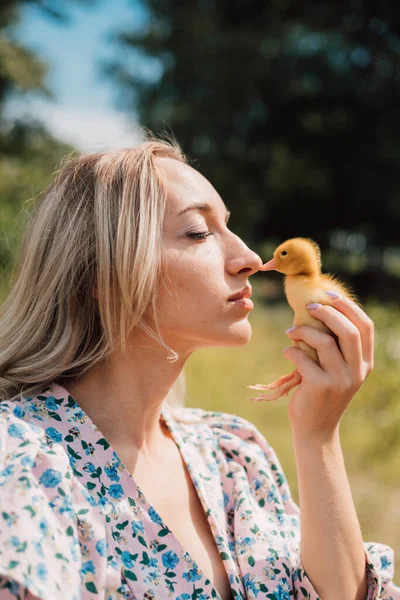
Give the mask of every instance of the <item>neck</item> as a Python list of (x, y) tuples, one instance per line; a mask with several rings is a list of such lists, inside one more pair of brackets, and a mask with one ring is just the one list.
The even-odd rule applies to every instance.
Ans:
[(129, 351), (125, 354), (114, 353), (106, 361), (91, 368), (78, 379), (74, 380), (66, 379), (60, 382), (88, 415), (104, 435), (112, 447), (128, 447), (139, 452), (144, 456), (150, 456), (159, 451), (165, 439), (165, 431), (162, 426), (161, 411), (165, 399), (181, 372), (191, 352), (179, 353), (179, 359), (173, 363), (166, 360), (167, 351), (159, 346), (156, 341), (151, 339), (143, 332), (137, 332), (129, 347)]

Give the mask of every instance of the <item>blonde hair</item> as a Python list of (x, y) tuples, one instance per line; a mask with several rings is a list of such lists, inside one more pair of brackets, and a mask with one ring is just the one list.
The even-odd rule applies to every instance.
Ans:
[[(25, 230), (11, 277), (11, 289), (0, 310), (0, 400), (12, 400), (24, 395), (34, 395), (57, 378), (77, 378), (116, 349), (125, 350), (129, 331), (138, 326), (172, 353), (166, 359), (177, 360), (177, 354), (166, 345), (158, 330), (155, 306), (155, 300), (161, 275), (162, 257), (162, 228), (166, 204), (167, 190), (164, 172), (156, 166), (155, 157), (169, 157), (184, 163), (188, 161), (177, 141), (170, 134), (164, 139), (157, 138), (148, 130), (144, 131), (144, 138), (136, 147), (65, 157), (50, 184), (40, 195)], [(171, 404), (181, 404), (185, 386), (183, 372), (166, 399)], [(144, 322), (143, 316), (151, 302), (156, 328), (155, 332)]]

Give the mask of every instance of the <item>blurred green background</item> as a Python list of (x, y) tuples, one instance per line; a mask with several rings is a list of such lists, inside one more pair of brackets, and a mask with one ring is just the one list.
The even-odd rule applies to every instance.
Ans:
[[(341, 425), (343, 451), (365, 541), (377, 541), (391, 545), (396, 551), (396, 582), (400, 582), (400, 319), (398, 298), (400, 290), (400, 171), (400, 8), (394, 3), (365, 1), (207, 0), (185, 3), (175, 0), (121, 1), (2, 1), (0, 9), (0, 301), (7, 294), (11, 269), (22, 231), (38, 193), (46, 186), (64, 154), (90, 147), (89, 138), (76, 145), (47, 120), (29, 113), (10, 116), (19, 102), (40, 97), (48, 117), (61, 98), (54, 90), (52, 75), (58, 67), (58, 81), (74, 72), (82, 78), (67, 80), (68, 91), (80, 98), (86, 93), (88, 108), (82, 121), (87, 122), (96, 101), (79, 69), (85, 61), (114, 95), (115, 114), (123, 115), (127, 122), (152, 129), (156, 133), (173, 132), (196, 167), (212, 182), (232, 213), (230, 227), (267, 260), (278, 243), (291, 236), (309, 236), (321, 244), (324, 269), (335, 272), (353, 287), (376, 326), (376, 367), (346, 412)], [(188, 405), (236, 413), (254, 422), (274, 447), (284, 467), (294, 498), (298, 501), (295, 465), (286, 399), (270, 404), (248, 402), (247, 383), (269, 382), (293, 368), (280, 352), (287, 342), (284, 332), (293, 318), (283, 296), (281, 275), (270, 273), (252, 277), (256, 307), (250, 316), (254, 337), (245, 348), (203, 350), (192, 357), (187, 365)], [(70, 15), (79, 16), (81, 30), (89, 33), (102, 21), (108, 53), (86, 53), (85, 35), (75, 35), (74, 47), (62, 46), (62, 33), (77, 27)], [(24, 39), (24, 27), (39, 30), (46, 23), (42, 43), (52, 49), (45, 55)], [(124, 12), (118, 27), (110, 26), (119, 9)], [(131, 144), (141, 140), (139, 129)]]

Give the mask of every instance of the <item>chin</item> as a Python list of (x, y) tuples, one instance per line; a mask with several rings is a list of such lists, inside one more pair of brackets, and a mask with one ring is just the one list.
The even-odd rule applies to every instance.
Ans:
[[(252, 327), (249, 321), (246, 318), (239, 321), (237, 321), (217, 330), (214, 328), (202, 331), (198, 337), (192, 338), (192, 340), (189, 344), (189, 351), (192, 352), (203, 348), (224, 347), (231, 347), (242, 346), (248, 343), (252, 336)], [(182, 352), (182, 348), (178, 349), (173, 341), (168, 344), (178, 352)], [(187, 344), (184, 344), (186, 351), (187, 349)]]
[(250, 341), (252, 334), (252, 327), (250, 323), (247, 319), (244, 319), (239, 322), (232, 324), (229, 329), (228, 334), (226, 337), (226, 343), (221, 345), (232, 346), (241, 346), (246, 344)]

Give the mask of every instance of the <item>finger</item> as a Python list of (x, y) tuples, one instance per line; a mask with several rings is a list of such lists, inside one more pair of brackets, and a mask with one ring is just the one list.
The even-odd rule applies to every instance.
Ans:
[(317, 379), (321, 377), (322, 369), (317, 365), (315, 361), (310, 358), (305, 352), (297, 348), (292, 346), (292, 347), (284, 349), (283, 353), (285, 357), (289, 359), (293, 363), (294, 363), (303, 379), (310, 381)]
[(309, 326), (300, 326), (288, 334), (293, 341), (302, 340), (317, 351), (318, 357), (323, 370), (330, 373), (340, 373), (346, 366), (343, 356), (333, 336)]
[(332, 306), (344, 315), (360, 330), (361, 339), (363, 360), (372, 365), (374, 356), (374, 323), (362, 309), (362, 308), (349, 299), (345, 298), (341, 298), (337, 299), (332, 299)]
[(327, 326), (338, 338), (339, 346), (345, 361), (349, 366), (355, 369), (359, 369), (363, 361), (362, 351), (361, 336), (360, 332), (354, 323), (343, 314), (331, 306), (316, 304), (317, 308), (308, 310), (311, 316), (324, 322)]

